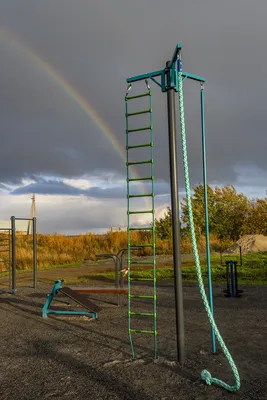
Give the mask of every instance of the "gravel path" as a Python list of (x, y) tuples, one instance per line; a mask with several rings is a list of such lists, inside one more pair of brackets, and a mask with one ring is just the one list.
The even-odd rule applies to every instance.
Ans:
[[(85, 399), (162, 400), (181, 399), (185, 400), (212, 399), (224, 399), (255, 400), (267, 398), (267, 347), (266, 340), (267, 318), (267, 287), (247, 286), (242, 298), (236, 299), (223, 298), (222, 286), (214, 286), (214, 296), (216, 319), (219, 327), (240, 372), (241, 380), (241, 390), (236, 394), (231, 394), (219, 388), (205, 386), (200, 379), (200, 373), (203, 368), (207, 368), (215, 376), (232, 383), (234, 379), (221, 351), (214, 357), (210, 352), (210, 330), (197, 288), (193, 285), (184, 287), (184, 295), (187, 361), (182, 369), (176, 364), (176, 349), (173, 298), (173, 288), (171, 284), (165, 283), (158, 288), (158, 338), (159, 358), (155, 361), (151, 360), (152, 338), (145, 335), (139, 337), (135, 342), (136, 354), (139, 358), (135, 361), (131, 361), (127, 330), (127, 306), (115, 306), (116, 296), (94, 295), (94, 300), (103, 308), (96, 322), (85, 317), (51, 316), (44, 321), (41, 317), (41, 309), (52, 285), (40, 284), (37, 290), (22, 287), (15, 296), (4, 294), (0, 294), (0, 322), (1, 326), (0, 359), (1, 364), (0, 377), (0, 400)], [(66, 310), (70, 307), (67, 298), (59, 296), (55, 305)], [(146, 293), (148, 288), (144, 285), (135, 288), (140, 293)]]

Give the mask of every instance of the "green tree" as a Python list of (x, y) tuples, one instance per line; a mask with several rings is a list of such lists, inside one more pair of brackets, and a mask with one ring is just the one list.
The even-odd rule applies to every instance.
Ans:
[[(203, 184), (193, 188), (193, 193), (191, 199), (193, 214), (196, 235), (198, 237), (205, 233), (205, 225), (204, 202), (204, 188)], [(213, 222), (214, 220), (214, 214), (216, 210), (215, 207), (215, 198), (214, 193), (211, 187), (207, 185), (208, 203), (209, 221), (210, 231), (214, 230)], [(186, 198), (183, 198), (181, 205), (182, 215), (182, 223), (185, 224), (187, 230), (189, 231), (189, 221), (188, 208)]]
[[(233, 186), (227, 185), (221, 188), (217, 187), (213, 190), (210, 186), (207, 186), (208, 198), (209, 226), (209, 231), (215, 235), (219, 240), (238, 240), (242, 232), (245, 219), (246, 219), (249, 207), (249, 199), (243, 194), (238, 194)], [(204, 189), (203, 184), (193, 188), (193, 194), (191, 198), (193, 213), (195, 228), (197, 236), (204, 234), (205, 230), (204, 196)], [(181, 207), (182, 207), (182, 222), (188, 227), (189, 220), (187, 203), (184, 197)]]
[(229, 239), (233, 241), (238, 240), (243, 233), (243, 226), (248, 214), (249, 206), (249, 199), (242, 193), (237, 193), (235, 187), (231, 185), (227, 185), (221, 188), (216, 187), (214, 191), (215, 201), (215, 212), (213, 216), (212, 223), (214, 228), (213, 233), (221, 240), (225, 240)]
[[(172, 237), (172, 211), (170, 207), (167, 207), (167, 213), (166, 211), (164, 217), (159, 219), (160, 220), (155, 219), (156, 232), (159, 238), (163, 240), (166, 239), (171, 239)], [(183, 238), (187, 235), (186, 229), (181, 226), (181, 222), (180, 221), (180, 226), (181, 238)]]
[(267, 235), (267, 197), (263, 198), (265, 199), (254, 199), (250, 201), (250, 203), (247, 217), (243, 225), (243, 230), (244, 234), (260, 234)]
[(172, 215), (171, 208), (169, 207), (167, 207), (167, 213), (166, 211), (164, 217), (159, 219), (160, 220), (155, 219), (156, 232), (159, 238), (162, 239), (171, 239), (172, 235)]

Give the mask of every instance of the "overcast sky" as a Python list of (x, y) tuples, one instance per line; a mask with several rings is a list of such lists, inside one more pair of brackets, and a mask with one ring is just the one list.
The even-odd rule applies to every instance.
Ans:
[[(164, 68), (166, 62), (172, 55), (176, 43), (183, 43), (183, 70), (204, 76), (207, 80), (205, 98), (208, 169), (208, 182), (214, 185), (232, 184), (249, 196), (264, 196), (266, 189), (267, 148), (266, 117), (267, 7), (266, 1), (228, 0), (222, 2), (211, 0), (186, 1), (168, 0), (163, 1), (130, 0), (0, 0), (0, 133), (1, 137), (0, 156), (0, 219), (7, 219), (11, 215), (24, 216), (29, 214), (31, 193), (36, 193), (38, 228), (41, 232), (68, 232), (103, 231), (111, 226), (125, 225), (126, 219), (125, 177), (126, 169), (123, 159), (94, 120), (44, 67), (48, 66), (82, 97), (117, 138), (121, 146), (125, 148), (125, 79), (130, 76)], [(166, 96), (152, 83), (155, 136), (156, 215), (163, 215), (165, 208), (170, 204)], [(184, 85), (185, 106), (191, 186), (202, 182), (199, 83), (186, 81)], [(182, 197), (184, 188), (181, 162), (179, 162), (179, 184)], [(140, 218), (137, 223), (146, 223), (145, 218)], [(139, 84), (135, 91), (143, 90)]]

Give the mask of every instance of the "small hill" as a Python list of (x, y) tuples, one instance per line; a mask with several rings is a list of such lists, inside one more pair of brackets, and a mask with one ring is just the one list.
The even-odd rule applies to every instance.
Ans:
[(244, 254), (248, 253), (267, 252), (267, 236), (266, 236), (258, 234), (256, 235), (246, 235), (242, 237), (234, 244), (224, 251), (224, 253), (231, 254), (238, 254), (239, 252), (239, 247), (241, 246), (243, 255)]

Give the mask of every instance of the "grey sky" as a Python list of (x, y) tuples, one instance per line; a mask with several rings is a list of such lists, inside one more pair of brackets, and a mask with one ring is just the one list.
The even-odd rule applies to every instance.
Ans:
[[(124, 180), (126, 172), (124, 162), (101, 131), (92, 120), (57, 84), (28, 57), (25, 51), (3, 33), (6, 28), (50, 64), (88, 101), (110, 127), (124, 148), (125, 142), (124, 97), (126, 88), (125, 77), (163, 68), (167, 59), (171, 56), (177, 41), (183, 44), (183, 69), (206, 77), (206, 108), (208, 171), (209, 182), (221, 184), (230, 183), (261, 187), (264, 194), (266, 188), (267, 146), (266, 123), (266, 96), (267, 30), (266, 23), (267, 5), (265, 1), (229, 0), (222, 2), (212, 0), (186, 1), (167, 0), (163, 2), (139, 0), (74, 0), (2, 0), (0, 4), (0, 52), (1, 56), (0, 73), (0, 114), (1, 118), (0, 179), (2, 183), (19, 183), (21, 179), (34, 175), (67, 178), (76, 178), (102, 171), (102, 179), (105, 179), (105, 171), (113, 171)], [(198, 184), (202, 178), (201, 173), (199, 84), (186, 81), (184, 87), (185, 106), (191, 179), (192, 185)], [(155, 178), (168, 180), (168, 163), (166, 97), (153, 84), (155, 119)], [(179, 174), (182, 179), (182, 167), (180, 162)]]

